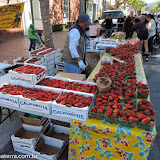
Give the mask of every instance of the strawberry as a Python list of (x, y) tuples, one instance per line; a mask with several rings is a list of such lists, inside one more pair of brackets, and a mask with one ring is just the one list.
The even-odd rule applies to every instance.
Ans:
[(126, 116), (123, 116), (122, 118), (121, 116), (121, 120), (129, 121), (128, 120)]
[(97, 113), (103, 114), (103, 111), (100, 107), (97, 111)]
[(145, 104), (149, 103), (149, 101), (145, 99), (144, 100), (143, 98), (142, 103)]
[(145, 109), (144, 114), (149, 115), (150, 115), (150, 110), (146, 110)]
[(129, 116), (129, 121), (132, 122), (138, 122), (138, 118), (136, 118), (132, 116), (130, 118)]
[(121, 111), (120, 112), (121, 117), (122, 116), (126, 116), (126, 112), (127, 111), (123, 110)]
[(119, 114), (120, 109), (114, 109), (114, 111), (113, 112), (117, 114)]
[(140, 108), (140, 110), (147, 110), (149, 108), (145, 105), (141, 105)]
[(150, 115), (153, 116), (155, 115), (155, 111), (152, 111)]
[(149, 124), (154, 126), (154, 122), (152, 121), (150, 121)]
[(107, 110), (106, 113), (107, 116), (111, 117), (111, 116), (113, 112), (113, 110)]
[(151, 118), (151, 121), (155, 121), (155, 119), (152, 115), (150, 118)]
[(117, 113), (113, 113), (113, 117), (115, 118), (119, 118), (118, 117)]
[(152, 118), (144, 118), (143, 120), (142, 118), (142, 123), (144, 123), (149, 124), (149, 123), (151, 119)]
[(134, 111), (130, 110), (128, 112), (128, 116), (135, 116), (136, 118), (136, 113)]
[(145, 119), (146, 118), (150, 118), (146, 115), (142, 114), (138, 114), (138, 116), (137, 116), (139, 120)]
[(93, 109), (92, 107), (91, 112), (97, 113), (96, 109), (94, 107)]

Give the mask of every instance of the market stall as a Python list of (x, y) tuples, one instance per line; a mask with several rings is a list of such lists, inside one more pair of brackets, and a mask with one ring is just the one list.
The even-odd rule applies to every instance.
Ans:
[[(132, 127), (126, 127), (121, 123), (116, 124), (114, 123), (110, 123), (105, 119), (100, 120), (94, 119), (96, 118), (101, 119), (101, 118), (95, 116), (94, 118), (90, 118), (85, 122), (78, 121), (74, 120), (71, 121), (71, 125), (69, 149), (69, 160), (76, 160), (77, 158), (84, 159), (113, 159), (115, 160), (120, 159), (129, 160), (133, 159), (134, 160), (147, 159), (152, 144), (156, 136), (156, 131), (155, 127), (149, 131), (145, 130), (145, 128), (141, 129), (136, 126)], [(141, 55), (139, 54), (135, 54), (136, 77), (138, 82), (142, 82), (143, 84), (147, 84), (146, 78), (144, 72), (144, 68), (143, 70)], [(99, 62), (87, 80), (88, 82), (92, 82), (96, 75), (102, 67), (100, 60)], [(106, 54), (101, 58), (104, 59), (110, 56), (110, 54)], [(150, 99), (148, 95), (148, 100)], [(137, 99), (137, 101), (139, 100), (141, 99)]]

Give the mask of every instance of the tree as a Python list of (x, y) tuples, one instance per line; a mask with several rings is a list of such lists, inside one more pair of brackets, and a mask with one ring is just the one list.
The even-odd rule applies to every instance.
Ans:
[(49, 4), (49, 0), (38, 0), (40, 1), (41, 17), (42, 17), (43, 31), (45, 42), (45, 46), (48, 48), (54, 48), (53, 38), (52, 33), (52, 28), (50, 20)]
[(127, 0), (115, 0), (115, 8), (116, 10), (123, 4), (127, 2)]
[(150, 12), (152, 13), (159, 12), (160, 10), (160, 0), (158, 3), (157, 1), (157, 6), (154, 6), (151, 10)]
[(135, 10), (136, 13), (137, 10), (141, 10), (142, 12), (145, 11), (146, 7), (146, 3), (142, 0), (128, 0), (127, 3), (129, 6)]

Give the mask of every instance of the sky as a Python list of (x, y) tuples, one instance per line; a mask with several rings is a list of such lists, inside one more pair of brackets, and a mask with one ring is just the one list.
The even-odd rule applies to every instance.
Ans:
[(143, 0), (147, 3), (151, 3), (156, 1), (158, 0)]

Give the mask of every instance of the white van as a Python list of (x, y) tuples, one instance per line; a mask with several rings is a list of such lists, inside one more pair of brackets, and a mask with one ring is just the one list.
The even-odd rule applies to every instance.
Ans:
[[(102, 15), (102, 19), (100, 20), (99, 21), (100, 26), (104, 20), (104, 19), (108, 18), (109, 14), (112, 14), (113, 28), (112, 26), (113, 31), (117, 31), (117, 21), (119, 17), (119, 14), (122, 13), (124, 18), (124, 14), (123, 11), (119, 10), (107, 10), (109, 11), (104, 11)], [(101, 29), (101, 33), (104, 33), (105, 32), (105, 28), (103, 26)]]

